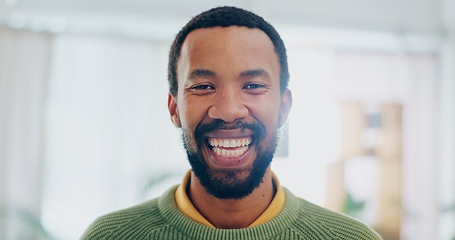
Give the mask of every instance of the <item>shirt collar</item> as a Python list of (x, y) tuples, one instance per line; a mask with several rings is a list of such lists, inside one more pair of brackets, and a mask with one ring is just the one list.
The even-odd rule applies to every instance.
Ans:
[[(183, 179), (182, 183), (177, 189), (175, 193), (175, 199), (178, 207), (180, 211), (193, 220), (197, 222), (213, 228), (215, 228), (211, 223), (202, 216), (194, 206), (190, 200), (187, 194), (186, 190), (190, 181), (191, 175), (191, 169), (185, 175)], [(272, 201), (265, 211), (252, 223), (248, 227), (256, 226), (266, 222), (274, 218), (280, 212), (283, 207), (285, 203), (285, 194), (276, 175), (272, 171), (272, 179), (274, 186), (276, 189), (276, 193)]]

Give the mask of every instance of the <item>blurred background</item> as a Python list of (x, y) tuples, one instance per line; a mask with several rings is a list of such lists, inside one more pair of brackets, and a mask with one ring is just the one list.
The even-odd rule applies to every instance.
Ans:
[(159, 195), (171, 185), (178, 184), (189, 167), (181, 143), (179, 131), (171, 124), (167, 109), (167, 55), (174, 36), (189, 19), (200, 12), (219, 5), (234, 5), (256, 12), (274, 25), (283, 37), (288, 50), (294, 105), (288, 123), (282, 130), (282, 141), (272, 168), (280, 178), (281, 183), (302, 198), (358, 218), (375, 228), (385, 239), (432, 240), (455, 240), (455, 0), (244, 0), (222, 1), (198, 0), (189, 1), (117, 0), (0, 0), (0, 239), (78, 239), (91, 222), (100, 215), (136, 204)]

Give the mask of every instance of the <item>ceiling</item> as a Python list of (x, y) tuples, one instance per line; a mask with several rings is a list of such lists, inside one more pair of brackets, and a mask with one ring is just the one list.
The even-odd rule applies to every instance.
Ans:
[(67, 31), (97, 31), (101, 29), (107, 29), (145, 35), (153, 33), (155, 37), (162, 37), (167, 38), (193, 16), (202, 11), (218, 5), (233, 5), (254, 11), (275, 25), (311, 26), (318, 27), (380, 31), (388, 32), (434, 35), (440, 34), (452, 20), (450, 16), (455, 14), (455, 7), (448, 7), (452, 1), (448, 0), (282, 0), (278, 1), (266, 0), (222, 0), (218, 1), (208, 0), (195, 0), (191, 1), (179, 0), (158, 1), (154, 0), (0, 0), (0, 20), (3, 24), (15, 28), (27, 28), (38, 31), (48, 31), (52, 32)]

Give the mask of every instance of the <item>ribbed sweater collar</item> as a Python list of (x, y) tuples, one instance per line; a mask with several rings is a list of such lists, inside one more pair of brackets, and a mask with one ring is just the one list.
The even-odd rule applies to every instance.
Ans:
[(299, 200), (290, 191), (285, 188), (284, 189), (286, 196), (286, 202), (281, 212), (273, 219), (267, 222), (251, 228), (235, 229), (214, 229), (194, 221), (179, 211), (174, 196), (177, 186), (170, 189), (158, 199), (158, 205), (161, 215), (168, 223), (191, 238), (200, 239), (267, 239), (277, 235), (293, 224), (296, 220), (299, 212)]

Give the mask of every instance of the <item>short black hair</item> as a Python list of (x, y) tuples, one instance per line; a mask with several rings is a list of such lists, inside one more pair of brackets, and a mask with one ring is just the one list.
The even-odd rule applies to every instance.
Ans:
[(177, 70), (177, 64), (184, 41), (189, 33), (197, 29), (217, 27), (224, 27), (237, 26), (251, 28), (256, 28), (262, 30), (271, 40), (279, 59), (280, 67), (280, 88), (281, 92), (285, 91), (288, 87), (289, 75), (286, 50), (283, 42), (280, 36), (274, 27), (267, 22), (261, 17), (249, 11), (235, 7), (225, 6), (211, 9), (200, 14), (194, 17), (180, 30), (172, 44), (169, 55), (168, 75), (169, 87), (169, 92), (176, 97), (178, 91)]

